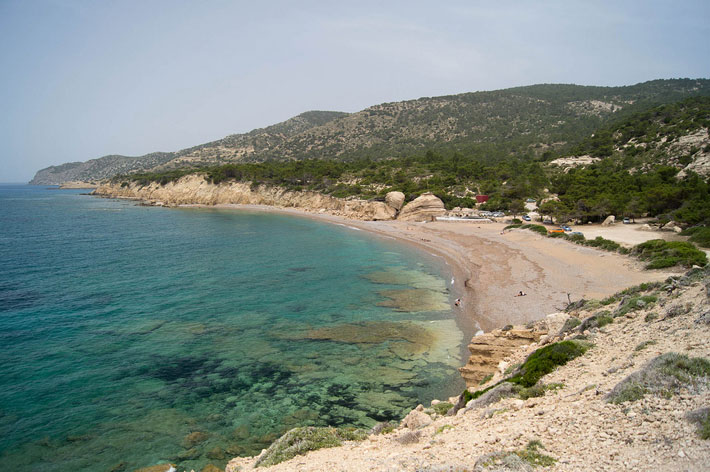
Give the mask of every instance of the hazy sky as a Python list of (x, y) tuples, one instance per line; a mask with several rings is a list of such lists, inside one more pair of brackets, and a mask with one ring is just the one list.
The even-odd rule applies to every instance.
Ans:
[(541, 83), (573, 83), (585, 85), (627, 85), (659, 78), (710, 78), (710, 1), (684, 1), (471, 1), (242, 1), (0, 0), (0, 182), (28, 181), (38, 168), (110, 154), (139, 155), (154, 151), (172, 151), (282, 121), (309, 109), (355, 111), (383, 102)]

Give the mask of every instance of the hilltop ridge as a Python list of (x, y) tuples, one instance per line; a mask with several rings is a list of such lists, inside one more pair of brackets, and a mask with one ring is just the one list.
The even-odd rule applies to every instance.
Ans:
[(173, 169), (231, 163), (314, 159), (350, 160), (362, 157), (376, 159), (407, 156), (430, 149), (441, 152), (461, 152), (477, 160), (499, 160), (571, 148), (604, 124), (654, 106), (678, 101), (691, 96), (710, 96), (710, 79), (673, 79), (652, 81), (630, 86), (604, 87), (552, 84), (543, 84), (484, 92), (475, 92), (378, 104), (355, 113), (316, 111), (306, 112), (281, 123), (173, 152), (158, 152), (136, 157), (110, 155), (84, 162), (73, 162), (39, 170), (30, 184), (60, 184), (67, 181), (95, 181), (121, 174), (164, 171)]

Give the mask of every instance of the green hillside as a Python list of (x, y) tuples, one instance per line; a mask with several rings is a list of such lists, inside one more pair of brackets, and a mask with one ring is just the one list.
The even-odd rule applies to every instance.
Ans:
[(660, 104), (674, 103), (685, 98), (696, 96), (710, 96), (710, 80), (704, 79), (658, 80), (625, 87), (603, 87), (545, 84), (494, 91), (469, 93), (380, 104), (352, 114), (336, 112), (308, 112), (276, 125), (242, 134), (231, 135), (223, 139), (172, 153), (160, 153), (161, 159), (147, 159), (150, 155), (134, 158), (109, 156), (84, 163), (70, 172), (57, 173), (55, 168), (42, 169), (32, 183), (54, 183), (58, 180), (76, 180), (99, 179), (127, 171), (118, 167), (122, 159), (131, 159), (133, 163), (129, 172), (161, 171), (228, 163), (318, 159), (355, 160), (365, 158), (378, 160), (418, 155), (430, 150), (449, 156), (456, 152), (483, 163), (492, 163), (513, 158), (525, 160), (562, 154), (570, 151), (599, 128)]
[[(557, 156), (528, 154), (501, 160), (481, 160), (475, 153), (455, 152), (447, 154), (429, 150), (404, 157), (376, 160), (365, 158), (346, 160), (318, 159), (232, 164), (198, 169), (213, 183), (233, 180), (281, 186), (293, 190), (313, 190), (338, 197), (381, 198), (391, 190), (403, 191), (409, 200), (427, 191), (433, 192), (443, 200), (448, 208), (475, 206), (475, 194), (487, 194), (492, 198), (483, 208), (521, 213), (525, 199), (550, 200), (541, 205), (541, 213), (554, 216), (558, 220), (600, 221), (608, 215), (635, 217), (649, 215), (693, 225), (710, 221), (710, 173), (700, 175), (691, 169), (710, 147), (707, 137), (710, 113), (710, 98), (700, 97), (660, 106), (630, 116), (602, 129), (575, 147), (575, 152), (591, 152), (598, 160), (590, 165), (564, 168), (547, 159)], [(117, 181), (147, 183), (154, 181), (164, 184), (196, 169), (181, 169), (173, 171), (116, 177)], [(703, 133), (705, 138), (689, 160), (680, 162), (666, 153), (678, 142)], [(641, 147), (643, 152), (631, 150), (630, 141)]]

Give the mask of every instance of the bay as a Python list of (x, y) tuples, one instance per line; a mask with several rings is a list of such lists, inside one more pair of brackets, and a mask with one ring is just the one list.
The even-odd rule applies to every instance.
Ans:
[(419, 403), (464, 389), (456, 368), (462, 364), (463, 337), (452, 312), (444, 265), (434, 257), (350, 228), (280, 214), (210, 209), (167, 209), (81, 195), (82, 191), (0, 184), (0, 432), (0, 464), (11, 470), (30, 471), (128, 470), (167, 461), (198, 470), (210, 462), (220, 468), (234, 455), (256, 454), (286, 430), (303, 425), (370, 427), (379, 421), (396, 420)]

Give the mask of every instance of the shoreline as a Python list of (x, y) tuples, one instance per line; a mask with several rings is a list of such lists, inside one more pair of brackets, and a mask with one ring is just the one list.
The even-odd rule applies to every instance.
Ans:
[[(444, 259), (455, 282), (451, 289), (454, 296), (463, 299), (462, 307), (451, 306), (466, 333), (488, 332), (512, 323), (518, 325), (542, 319), (549, 314), (560, 311), (566, 307), (568, 300), (575, 301), (585, 298), (602, 298), (613, 294), (624, 288), (646, 282), (663, 280), (676, 272), (643, 270), (640, 263), (628, 257), (574, 244), (560, 239), (547, 238), (525, 230), (502, 232), (505, 223), (449, 222), (363, 221), (330, 214), (312, 212), (304, 209), (248, 204), (188, 204), (176, 208), (206, 208), (279, 213), (357, 228), (384, 237), (388, 237)], [(526, 297), (514, 296), (521, 290), (527, 293)]]
[[(431, 240), (417, 240), (415, 236), (406, 237), (394, 227), (390, 225), (382, 225), (382, 223), (392, 223), (396, 221), (370, 221), (356, 220), (325, 213), (313, 213), (303, 209), (276, 207), (267, 205), (241, 204), (219, 204), (213, 205), (192, 204), (188, 205), (179, 205), (175, 208), (206, 208), (241, 211), (255, 211), (288, 215), (358, 229), (377, 236), (394, 240), (443, 260), (454, 283), (447, 282), (453, 298), (472, 299), (473, 291), (471, 287), (466, 286), (465, 282), (472, 279), (473, 275), (470, 267), (460, 262), (457, 258), (457, 253), (434, 245)], [(469, 335), (473, 336), (478, 331), (483, 329), (476, 321), (476, 315), (472, 303), (464, 303), (459, 307), (451, 306), (456, 315), (456, 319), (464, 328), (465, 343), (468, 343)], [(406, 222), (399, 221), (400, 225), (417, 226), (426, 223)]]

